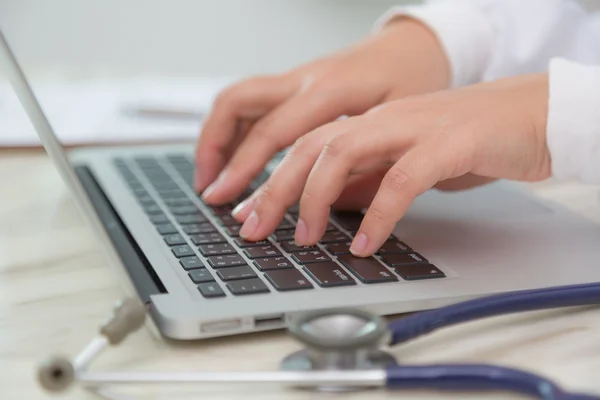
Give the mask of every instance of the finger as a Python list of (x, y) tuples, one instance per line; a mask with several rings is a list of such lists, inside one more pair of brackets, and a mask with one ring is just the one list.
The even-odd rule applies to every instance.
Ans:
[(196, 151), (196, 169), (195, 186), (197, 191), (203, 191), (208, 184), (212, 182), (225, 165), (225, 157), (233, 140), (238, 132), (238, 120), (243, 119), (254, 119), (259, 118), (294, 94), (299, 88), (299, 83), (295, 79), (285, 76), (267, 76), (254, 78), (232, 86), (220, 93), (215, 100), (211, 111), (205, 122), (201, 133)]
[(308, 245), (315, 244), (322, 237), (327, 225), (327, 220), (331, 210), (331, 205), (335, 203), (344, 189), (350, 175), (376, 171), (387, 165), (391, 165), (412, 145), (413, 139), (410, 134), (399, 134), (393, 126), (380, 127), (381, 122), (377, 121), (375, 126), (372, 121), (362, 127), (353, 129), (350, 133), (336, 135), (326, 144), (309, 176), (300, 201), (300, 218), (306, 224), (307, 234), (304, 241), (298, 238), (299, 244)]
[(360, 210), (369, 206), (378, 190), (382, 179), (387, 171), (387, 168), (379, 171), (352, 176), (349, 178), (343, 190), (332, 206), (332, 209), (337, 210)]
[(207, 203), (220, 203), (230, 201), (239, 195), (263, 169), (267, 162), (278, 152), (292, 144), (297, 139), (308, 132), (347, 113), (348, 102), (340, 92), (336, 93), (330, 92), (325, 94), (317, 88), (299, 94), (280, 106), (256, 123), (253, 129), (247, 136), (237, 150), (215, 185), (211, 185), (210, 190), (203, 194)]
[[(450, 146), (446, 143), (434, 142), (428, 142), (415, 147), (397, 162), (387, 173), (381, 183), (380, 188), (367, 211), (357, 234), (354, 239), (350, 249), (355, 256), (371, 256), (387, 239), (395, 227), (397, 222), (403, 217), (415, 198), (434, 186), (439, 181), (465, 174), (468, 170), (461, 171), (457, 168), (456, 147)], [(466, 168), (466, 164), (461, 168)]]
[[(249, 240), (260, 240), (272, 233), (281, 220), (281, 218), (288, 208), (299, 200), (310, 172), (323, 148), (334, 132), (344, 131), (346, 126), (352, 126), (356, 123), (353, 118), (349, 118), (325, 125), (298, 140), (289, 151), (270, 177), (260, 189), (251, 209), (246, 207), (235, 217), (245, 218), (245, 214), (250, 214), (239, 233)], [(302, 235), (304, 221), (298, 220), (296, 236)], [(335, 125), (337, 129), (330, 129)]]

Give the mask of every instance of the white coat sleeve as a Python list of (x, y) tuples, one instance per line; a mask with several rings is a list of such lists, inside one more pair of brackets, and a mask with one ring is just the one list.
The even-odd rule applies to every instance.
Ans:
[(600, 13), (590, 13), (574, 0), (426, 0), (421, 4), (395, 7), (382, 16), (376, 24), (377, 29), (395, 16), (408, 16), (421, 21), (436, 34), (449, 61), (452, 88), (522, 74), (541, 72), (549, 72), (550, 94), (548, 107), (547, 138), (552, 161), (552, 174), (559, 179), (577, 180), (593, 183), (600, 183)]

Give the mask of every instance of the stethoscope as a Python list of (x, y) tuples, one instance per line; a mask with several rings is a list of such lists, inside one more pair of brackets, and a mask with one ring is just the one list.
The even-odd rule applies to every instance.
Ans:
[(401, 344), (441, 328), (473, 320), (505, 314), (563, 307), (600, 304), (600, 283), (594, 283), (516, 292), (485, 297), (411, 315), (386, 324), (381, 317), (362, 310), (348, 309), (322, 310), (299, 314), (288, 321), (288, 332), (306, 347), (302, 350), (291, 354), (282, 361), (280, 370), (272, 372), (237, 372), (221, 373), (181, 372), (177, 373), (157, 372), (92, 372), (87, 367), (106, 347), (120, 344), (128, 334), (143, 326), (146, 314), (144, 306), (131, 298), (118, 303), (111, 319), (100, 328), (99, 335), (90, 342), (73, 361), (60, 357), (53, 357), (43, 362), (38, 369), (38, 380), (42, 387), (49, 392), (61, 392), (76, 383), (108, 399), (126, 399), (106, 387), (127, 384), (192, 383), (270, 383), (332, 392), (370, 388), (456, 390), (461, 391), (511, 391), (545, 400), (599, 400), (600, 396), (570, 393), (546, 378), (521, 370), (485, 364), (449, 364), (414, 366), (398, 364), (391, 355), (381, 350), (381, 346)]

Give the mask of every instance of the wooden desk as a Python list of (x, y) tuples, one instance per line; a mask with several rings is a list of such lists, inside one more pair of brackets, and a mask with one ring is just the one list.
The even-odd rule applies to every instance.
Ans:
[[(30, 400), (51, 398), (38, 388), (34, 376), (36, 363), (51, 352), (73, 355), (89, 341), (121, 295), (115, 276), (107, 266), (93, 236), (76, 211), (73, 202), (49, 160), (42, 152), (0, 152), (0, 305), (0, 400)], [(396, 349), (394, 353), (405, 363), (454, 362), (488, 362), (528, 369), (555, 379), (566, 387), (600, 394), (600, 310), (593, 308), (577, 308), (497, 318), (448, 329)], [(281, 356), (299, 347), (281, 331), (185, 344), (157, 341), (145, 330), (128, 339), (118, 350), (110, 351), (95, 364), (97, 368), (149, 370), (255, 371), (276, 369)], [(131, 389), (146, 399), (314, 399), (320, 397), (308, 392), (287, 390), (276, 386), (241, 386), (208, 385), (202, 386), (149, 387)], [(552, 198), (600, 223), (600, 187), (545, 182), (531, 187), (542, 196)], [(503, 394), (490, 395), (457, 393), (451, 396), (433, 392), (395, 393), (369, 391), (338, 397), (356, 399), (407, 398), (414, 399), (497, 399), (520, 398)], [(77, 388), (57, 399), (91, 399), (95, 397)]]

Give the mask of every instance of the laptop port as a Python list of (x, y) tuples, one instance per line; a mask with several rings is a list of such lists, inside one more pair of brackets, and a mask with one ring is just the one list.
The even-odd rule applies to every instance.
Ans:
[(219, 333), (239, 330), (242, 326), (242, 321), (239, 319), (233, 319), (229, 320), (225, 320), (217, 321), (202, 323), (200, 327), (201, 332), (208, 333)]
[(259, 329), (264, 328), (264, 329), (269, 328), (279, 328), (284, 326), (285, 322), (284, 314), (274, 314), (272, 315), (268, 315), (256, 317), (254, 322), (255, 328)]

